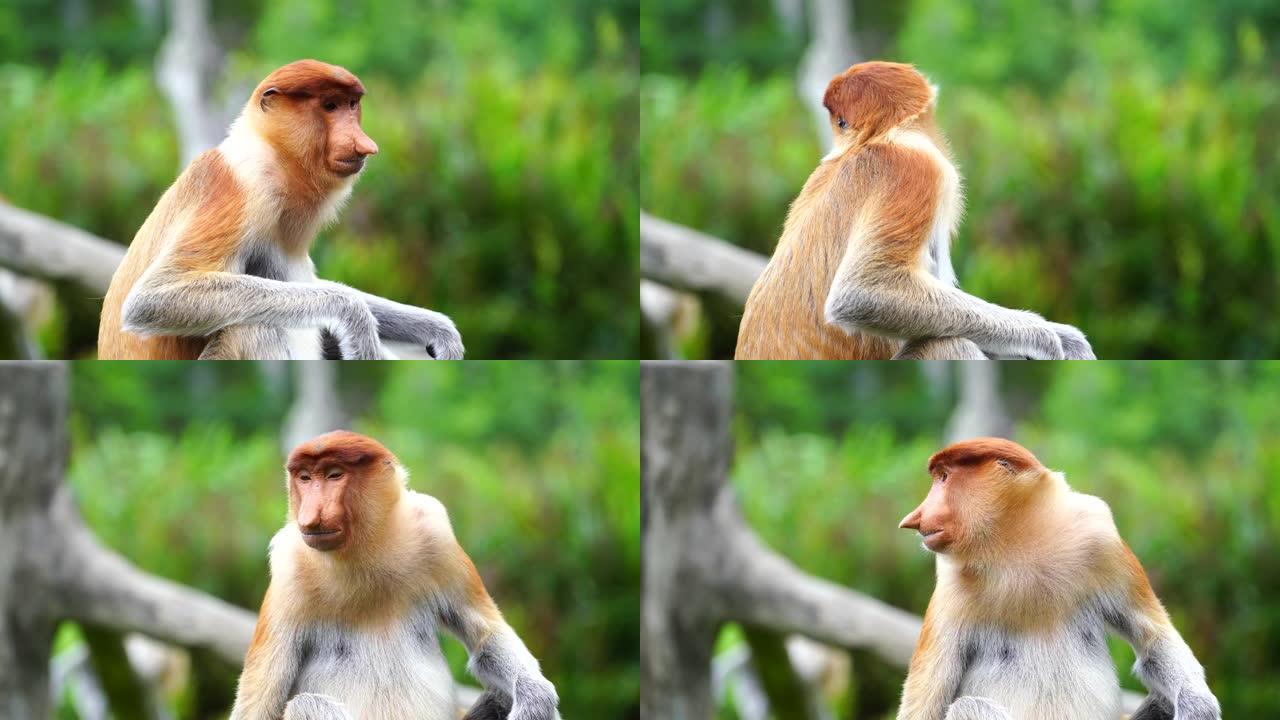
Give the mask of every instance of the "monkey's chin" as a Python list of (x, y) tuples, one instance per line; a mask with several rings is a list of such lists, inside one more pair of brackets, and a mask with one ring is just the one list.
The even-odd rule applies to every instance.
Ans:
[(316, 533), (302, 533), (303, 541), (311, 548), (319, 551), (326, 552), (336, 550), (342, 547), (345, 542), (345, 536), (342, 530), (335, 530), (335, 531)]

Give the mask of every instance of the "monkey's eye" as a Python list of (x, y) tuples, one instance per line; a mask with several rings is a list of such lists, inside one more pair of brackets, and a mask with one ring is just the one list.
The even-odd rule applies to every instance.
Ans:
[(350, 108), (352, 109), (356, 109), (360, 101), (356, 100), (351, 100), (350, 103)]
[(838, 126), (842, 129), (847, 129), (848, 125), (847, 121), (842, 117), (838, 117), (837, 122)]
[(330, 100), (325, 103), (323, 107), (328, 112), (332, 112), (336, 110), (338, 106), (336, 102)]
[(939, 475), (939, 483), (945, 483), (949, 476), (949, 471), (943, 470)]
[(304, 484), (310, 482), (311, 478), (309, 475), (304, 474), (299, 476), (299, 481)]
[(337, 480), (342, 477), (343, 473), (340, 471), (332, 471), (327, 475), (327, 479), (331, 481)]

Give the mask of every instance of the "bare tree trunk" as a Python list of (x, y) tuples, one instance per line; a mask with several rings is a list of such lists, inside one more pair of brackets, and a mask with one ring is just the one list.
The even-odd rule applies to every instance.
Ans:
[(955, 408), (947, 424), (946, 439), (948, 443), (975, 437), (994, 436), (1009, 437), (1012, 431), (1011, 422), (1002, 402), (999, 391), (1000, 365), (999, 361), (967, 361), (957, 363), (959, 397)]
[(921, 623), (914, 616), (830, 582), (806, 574), (765, 546), (744, 522), (727, 478), (731, 456), (732, 363), (644, 363), (641, 372), (642, 430), (642, 516), (643, 590), (641, 626), (642, 685), (640, 710), (644, 716), (676, 720), (705, 720), (713, 715), (710, 680), (712, 646), (720, 624), (734, 620), (783, 633), (797, 633), (840, 646), (870, 648), (900, 666), (908, 662)]
[(0, 718), (44, 718), (50, 715), (49, 664), (53, 631), (60, 620), (81, 621), (119, 632), (136, 631), (186, 646), (209, 648), (232, 663), (240, 663), (253, 635), (254, 615), (207, 595), (144, 573), (98, 543), (81, 521), (64, 478), (69, 447), (67, 436), (67, 365), (51, 363), (9, 363), (0, 366)]
[(350, 419), (341, 406), (337, 385), (337, 364), (329, 361), (303, 361), (287, 363), (294, 369), (295, 381), (295, 399), (286, 417), (282, 431), (281, 438), (286, 454), (299, 444), (322, 433), (347, 427)]
[(852, 31), (853, 21), (852, 0), (810, 0), (809, 13), (811, 41), (799, 65), (797, 81), (800, 96), (814, 116), (816, 130), (824, 153), (830, 149), (832, 140), (828, 114), (821, 102), (826, 88), (832, 78), (858, 61), (859, 55)]
[(181, 166), (185, 167), (200, 153), (218, 144), (223, 138), (230, 119), (225, 111), (212, 100), (212, 90), (222, 64), (222, 53), (216, 43), (210, 22), (207, 0), (168, 0), (170, 29), (158, 54), (156, 71), (157, 81), (169, 102), (179, 131)]

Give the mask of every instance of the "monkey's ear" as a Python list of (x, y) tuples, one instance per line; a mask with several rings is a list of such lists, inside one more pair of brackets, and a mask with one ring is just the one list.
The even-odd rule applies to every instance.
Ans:
[(1012, 462), (1007, 459), (1002, 458), (998, 458), (995, 462), (1007, 471), (1011, 473), (1016, 473), (1018, 469), (1015, 466)]
[(271, 87), (264, 90), (261, 95), (260, 102), (260, 107), (263, 112), (267, 111), (268, 107), (268, 98), (279, 94), (279, 89), (275, 87)]

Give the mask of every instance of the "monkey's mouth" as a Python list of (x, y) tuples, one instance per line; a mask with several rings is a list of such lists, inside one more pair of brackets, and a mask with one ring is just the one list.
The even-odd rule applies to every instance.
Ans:
[(319, 550), (329, 550), (334, 549), (342, 543), (342, 529), (323, 530), (302, 531), (304, 541), (309, 547)]
[(921, 536), (923, 544), (927, 550), (936, 551), (945, 545), (947, 541), (942, 529), (926, 532), (921, 531)]
[(342, 176), (349, 176), (358, 173), (363, 169), (366, 159), (362, 155), (354, 158), (336, 158), (332, 160), (332, 164), (334, 172)]

